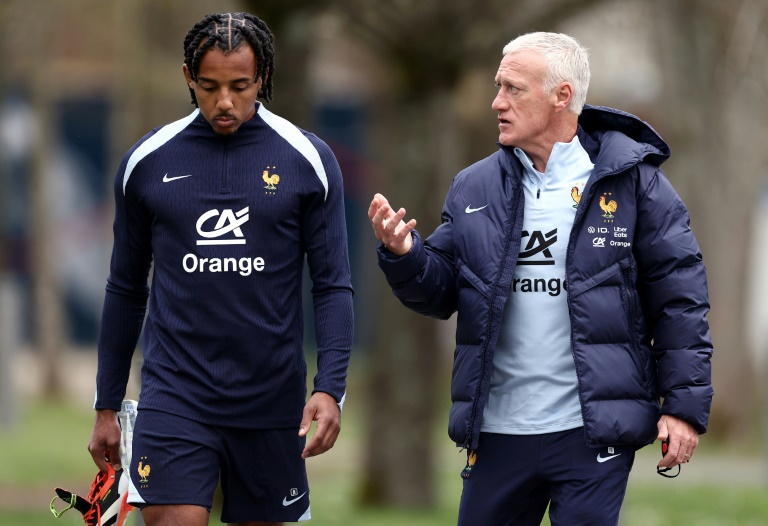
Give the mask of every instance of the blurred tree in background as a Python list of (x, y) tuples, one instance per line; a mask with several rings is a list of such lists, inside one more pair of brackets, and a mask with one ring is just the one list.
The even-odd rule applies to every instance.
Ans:
[(743, 439), (753, 422), (759, 420), (754, 361), (745, 337), (746, 293), (749, 288), (747, 262), (753, 239), (752, 214), (758, 203), (760, 186), (768, 173), (768, 74), (768, 2), (761, 0), (726, 2), (710, 0), (657, 0), (654, 7), (665, 15), (658, 17), (655, 34), (664, 82), (657, 117), (671, 134), (668, 138), (674, 144), (673, 155), (667, 170), (691, 211), (692, 225), (697, 235), (708, 271), (711, 310), (710, 321), (715, 350), (713, 368), (714, 392), (711, 433), (722, 438)]

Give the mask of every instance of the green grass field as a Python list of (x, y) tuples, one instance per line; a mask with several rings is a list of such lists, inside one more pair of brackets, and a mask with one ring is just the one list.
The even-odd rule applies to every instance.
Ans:
[[(88, 408), (74, 409), (65, 405), (33, 405), (26, 406), (16, 429), (12, 431), (0, 431), (0, 526), (82, 525), (78, 512), (71, 511), (58, 520), (49, 513), (48, 507), (55, 485), (86, 494), (96, 472), (86, 448), (93, 417)], [(389, 525), (434, 526), (455, 524), (461, 483), (459, 475), (461, 460), (447, 439), (435, 431), (443, 467), (437, 477), (441, 498), (435, 510), (402, 510), (361, 508), (355, 505), (360, 463), (355, 460), (360, 450), (360, 424), (353, 413), (347, 414), (343, 434), (333, 451), (308, 463), (312, 494), (312, 524), (316, 526), (380, 526)], [(690, 525), (715, 526), (749, 526), (768, 525), (768, 488), (763, 481), (736, 484), (710, 476), (706, 481), (696, 481), (693, 470), (685, 471), (681, 478), (673, 481), (653, 476), (632, 477), (620, 526)], [(654, 460), (637, 458), (635, 471), (649, 468)], [(716, 457), (719, 452), (701, 452), (702, 463), (707, 456)], [(218, 526), (218, 513), (213, 513), (211, 523)], [(647, 455), (656, 454), (648, 448)]]

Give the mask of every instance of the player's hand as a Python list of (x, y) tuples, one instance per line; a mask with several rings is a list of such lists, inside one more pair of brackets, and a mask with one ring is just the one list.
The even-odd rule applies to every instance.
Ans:
[(301, 454), (304, 459), (324, 453), (333, 447), (340, 431), (340, 424), (341, 412), (334, 398), (325, 392), (316, 392), (310, 398), (305, 406), (298, 436), (306, 436), (310, 429), (312, 421), (317, 421), (317, 426), (314, 435)]
[(371, 221), (376, 238), (383, 243), (388, 250), (399, 256), (407, 254), (412, 246), (412, 239), (411, 232), (415, 227), (417, 223), (413, 218), (406, 223), (403, 219), (406, 213), (406, 209), (400, 208), (396, 213), (391, 207), (387, 199), (382, 194), (376, 193), (369, 207), (368, 216)]
[(657, 425), (658, 429), (658, 434), (657, 439), (661, 441), (669, 440), (667, 453), (657, 465), (661, 468), (671, 468), (675, 466), (689, 461), (692, 457), (699, 441), (699, 436), (695, 429), (687, 422), (681, 419), (668, 415), (662, 415)]
[(95, 463), (100, 470), (104, 472), (108, 470), (106, 457), (108, 457), (112, 463), (115, 470), (121, 469), (120, 462), (120, 454), (119, 450), (121, 433), (116, 411), (106, 409), (96, 410), (96, 418), (88, 446), (88, 449)]

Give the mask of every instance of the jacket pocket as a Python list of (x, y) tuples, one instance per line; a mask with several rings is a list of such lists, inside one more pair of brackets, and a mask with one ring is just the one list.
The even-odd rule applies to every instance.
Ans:
[(636, 299), (637, 294), (632, 277), (632, 266), (630, 258), (626, 258), (618, 263), (621, 269), (622, 283), (622, 298), (624, 303), (628, 326), (628, 334), (631, 358), (637, 369), (643, 381), (647, 381), (642, 358), (640, 354), (639, 337), (636, 328), (638, 306)]
[(592, 344), (611, 344), (619, 351), (626, 354), (631, 361), (627, 366), (635, 369), (638, 380), (646, 383), (648, 375), (644, 366), (647, 361), (642, 354), (637, 327), (637, 318), (640, 313), (637, 301), (637, 293), (633, 284), (632, 257), (627, 257), (615, 262), (589, 278), (569, 288), (572, 313), (576, 312), (577, 320), (590, 324), (593, 329), (583, 343)]
[(459, 273), (459, 289), (464, 288), (468, 284), (487, 299), (490, 299), (490, 293), (488, 287), (460, 258), (456, 258), (456, 263)]
[(572, 300), (583, 293), (601, 286), (617, 286), (622, 279), (621, 272), (624, 266), (630, 266), (629, 257), (608, 266), (589, 278), (577, 284), (569, 283), (569, 296)]

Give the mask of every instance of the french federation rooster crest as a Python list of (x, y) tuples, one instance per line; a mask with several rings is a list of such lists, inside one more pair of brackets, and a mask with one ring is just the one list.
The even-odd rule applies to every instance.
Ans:
[[(127, 503), (129, 475), (123, 470), (115, 471), (112, 465), (108, 460), (108, 472), (98, 471), (87, 497), (83, 497), (61, 488), (55, 488), (56, 495), (50, 503), (50, 510), (57, 519), (65, 512), (73, 508), (81, 513), (85, 526), (125, 526), (128, 515), (135, 508)], [(54, 503), (58, 497), (69, 505), (59, 512), (54, 507)]]
[(276, 186), (280, 180), (280, 176), (277, 174), (272, 174), (270, 177), (268, 170), (264, 170), (262, 177), (263, 180), (267, 185), (263, 188), (271, 190), (277, 190)]
[(581, 195), (579, 191), (578, 187), (574, 186), (571, 191), (571, 196), (575, 203), (572, 208), (578, 208), (579, 202), (580, 204)]
[(138, 465), (138, 472), (140, 476), (140, 483), (147, 483), (151, 468), (149, 464), (145, 465), (144, 466), (141, 460)]
[(613, 212), (617, 211), (617, 202), (614, 200), (610, 200), (606, 204), (605, 195), (600, 197), (599, 205), (601, 209), (606, 213), (602, 217), (610, 219), (614, 217)]

